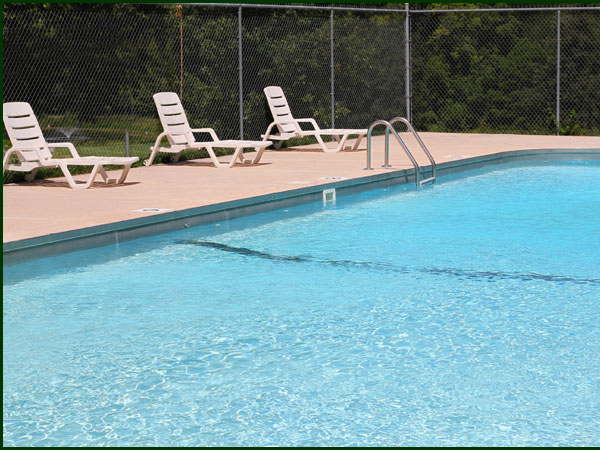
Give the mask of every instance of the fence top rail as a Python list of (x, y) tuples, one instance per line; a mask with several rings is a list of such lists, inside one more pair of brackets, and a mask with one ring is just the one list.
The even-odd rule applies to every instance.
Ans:
[[(265, 4), (243, 3), (185, 3), (182, 5), (189, 6), (222, 7), (276, 9), (322, 10), (331, 11), (343, 11), (399, 13), (406, 14), (407, 10), (398, 8), (380, 8), (328, 6), (303, 5), (291, 4)], [(559, 6), (555, 7), (528, 7), (514, 8), (508, 7), (504, 8), (444, 9), (437, 9), (431, 10), (423, 9), (415, 10), (409, 9), (410, 14), (431, 13), (481, 12), (512, 12), (521, 11), (525, 12), (532, 11), (576, 11), (595, 10), (600, 11), (600, 6)], [(172, 5), (172, 3), (148, 3), (151, 4)]]
[[(300, 9), (309, 10), (336, 11), (334, 10), (343, 11), (381, 12), (405, 12), (404, 9), (383, 8), (353, 7), (326, 6), (287, 4), (265, 4), (243, 3), (184, 3), (183, 6), (194, 6), (217, 7), (233, 7), (238, 8), (240, 7), (254, 9)], [(162, 5), (172, 5), (172, 3), (158, 3)], [(158, 4), (156, 3), (149, 3), (152, 4)]]
[(449, 9), (427, 10), (410, 10), (411, 14), (420, 13), (439, 13), (462, 12), (504, 12), (508, 11), (512, 12), (521, 11), (556, 11), (593, 10), (600, 10), (600, 6), (577, 6), (573, 7), (541, 7), (503, 8), (488, 8), (466, 9)]

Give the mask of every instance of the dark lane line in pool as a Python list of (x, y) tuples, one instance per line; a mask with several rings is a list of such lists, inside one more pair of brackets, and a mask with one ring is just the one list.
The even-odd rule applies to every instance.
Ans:
[(303, 263), (315, 263), (339, 266), (374, 267), (374, 268), (385, 269), (396, 272), (408, 273), (410, 270), (406, 268), (402, 268), (389, 264), (373, 262), (365, 262), (346, 260), (327, 260), (303, 256), (282, 256), (254, 250), (243, 247), (235, 247), (210, 241), (198, 240), (186, 240), (184, 241), (179, 241), (180, 244), (196, 245), (220, 250), (225, 252), (237, 254), (244, 256), (258, 257), (258, 258), (277, 261), (283, 261)]
[(532, 273), (511, 273), (486, 271), (482, 272), (478, 271), (473, 271), (458, 269), (447, 269), (426, 268), (418, 270), (433, 274), (455, 275), (454, 276), (469, 278), (478, 278), (476, 279), (486, 278), (490, 281), (497, 279), (517, 279), (525, 281), (538, 280), (557, 282), (571, 282), (577, 284), (600, 284), (600, 279), (583, 279), (554, 275), (548, 275)]
[(179, 241), (178, 244), (195, 245), (240, 255), (276, 261), (324, 264), (345, 267), (349, 266), (391, 271), (404, 274), (416, 271), (436, 275), (450, 275), (455, 277), (493, 281), (500, 279), (513, 279), (525, 281), (539, 280), (553, 282), (568, 282), (578, 284), (600, 284), (600, 279), (581, 279), (562, 276), (531, 273), (513, 273), (486, 271), (476, 271), (460, 269), (450, 269), (428, 268), (412, 269), (405, 267), (401, 267), (386, 263), (354, 261), (350, 260), (331, 260), (302, 256), (286, 256), (276, 255), (243, 247), (236, 247), (225, 244), (209, 241), (192, 239)]

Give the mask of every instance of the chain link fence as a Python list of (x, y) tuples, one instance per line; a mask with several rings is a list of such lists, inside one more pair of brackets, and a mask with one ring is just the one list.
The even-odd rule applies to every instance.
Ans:
[(388, 120), (394, 117), (406, 115), (405, 86), (406, 73), (405, 56), (406, 45), (405, 30), (405, 15), (396, 13), (387, 14), (354, 12), (350, 13), (336, 12), (334, 16), (334, 65), (335, 125), (342, 128), (366, 128), (374, 120), (382, 118)]
[(468, 11), (454, 14), (414, 14), (412, 26), (413, 52), (413, 115), (416, 128), (434, 131), (452, 132), (519, 133), (546, 134), (554, 132), (550, 125), (548, 107), (553, 109), (556, 102), (556, 12), (527, 12), (519, 13), (487, 12), (483, 14)]
[(272, 120), (263, 90), (265, 86), (280, 85), (284, 91), (293, 115), (298, 118), (305, 117), (314, 117), (317, 122), (329, 127), (331, 120), (330, 93), (330, 31), (328, 11), (296, 10), (277, 10), (244, 8), (242, 19), (242, 31), (244, 108), (244, 136), (255, 139), (265, 132), (268, 125)]
[[(495, 8), (488, 5), (467, 5), (458, 12), (456, 4), (442, 5), (447, 10), (431, 10), (439, 5), (411, 5), (408, 13), (404, 5), (359, 7), (325, 6), (194, 5), (76, 4), (3, 4), (3, 102), (26, 101), (32, 105), (48, 142), (72, 141), (81, 155), (135, 155), (144, 161), (161, 129), (151, 95), (160, 91), (179, 92), (192, 127), (213, 127), (221, 138), (258, 139), (272, 119), (263, 93), (264, 86), (281, 85), (295, 117), (314, 117), (322, 127), (367, 127), (374, 119), (408, 116), (420, 131), (600, 135), (600, 6), (594, 5), (564, 8)], [(5, 173), (4, 182), (19, 181), (19, 174)], [(201, 157), (203, 152), (191, 152), (183, 157)], [(3, 149), (11, 147), (4, 132)], [(39, 176), (54, 175), (52, 171), (40, 171)]]
[(562, 134), (585, 134), (600, 135), (600, 11), (562, 11), (560, 16), (561, 20), (560, 79), (560, 120), (558, 126)]

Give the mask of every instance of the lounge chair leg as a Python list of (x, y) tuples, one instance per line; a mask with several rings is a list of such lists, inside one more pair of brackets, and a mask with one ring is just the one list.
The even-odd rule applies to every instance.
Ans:
[(150, 147), (150, 148), (152, 151), (150, 157), (143, 162), (144, 166), (148, 166), (152, 165), (153, 162), (155, 157), (158, 150), (158, 146), (154, 146), (156, 147)]
[(360, 143), (364, 136), (365, 135), (359, 135), (353, 147), (352, 146), (352, 150), (356, 150), (358, 147)]
[(88, 180), (82, 187), (86, 189), (90, 187), (94, 181), (98, 173), (98, 172), (103, 173), (107, 177), (106, 181), (110, 180), (106, 174), (105, 170), (101, 164), (96, 164), (92, 170), (92, 171)]
[(342, 149), (345, 142), (347, 138), (347, 135), (344, 135), (344, 136), (341, 140), (339, 145), (334, 149), (328, 148), (322, 139), (320, 135), (316, 134), (315, 137), (320, 145), (323, 151), (327, 153), (331, 153), (338, 152)]
[(30, 172), (26, 174), (25, 174), (24, 178), (26, 182), (31, 182), (35, 179), (38, 169), (36, 168)]
[(336, 150), (338, 152), (343, 150), (344, 148), (345, 143), (348, 137), (347, 133), (346, 135), (343, 135), (343, 136), (339, 142), (339, 144)]
[(110, 178), (103, 167), (104, 166), (100, 166), (98, 170), (98, 172), (101, 176), (105, 183), (109, 184), (110, 183), (114, 183), (116, 180)]
[(103, 179), (105, 183), (110, 184), (122, 184), (125, 179), (131, 167), (131, 164), (124, 164), (124, 167), (118, 179), (116, 178), (110, 178), (101, 164), (98, 168), (98, 172)]
[(235, 164), (236, 160), (238, 160), (243, 149), (243, 147), (239, 147), (235, 149), (234, 153), (229, 161), (230, 162), (223, 163), (219, 162), (216, 156), (212, 150), (212, 148), (209, 152), (210, 155), (211, 153), (211, 158), (217, 168), (230, 168)]
[(206, 149), (215, 167), (220, 168), (227, 167), (227, 164), (221, 163), (216, 156), (213, 150), (212, 146), (206, 146)]
[(241, 164), (248, 164), (252, 162), (248, 159), (244, 158), (244, 153), (243, 149), (242, 149), (237, 158)]
[(324, 152), (331, 152), (336, 150), (330, 150), (326, 145), (322, 139), (320, 135), (316, 134), (315, 137), (319, 144), (321, 148)]
[(116, 184), (120, 184), (124, 182), (126, 178), (131, 167), (131, 164), (126, 164), (124, 167), (120, 176), (116, 183)]
[(67, 166), (60, 163), (60, 167), (63, 173), (66, 178), (69, 185), (72, 189), (83, 189), (86, 188), (82, 185), (76, 183), (69, 171)]
[[(236, 148), (234, 153), (231, 159), (228, 164), (225, 165), (225, 167), (229, 168), (233, 166), (238, 158), (240, 158), (243, 151), (243, 147), (239, 147), (237, 148)], [(241, 160), (243, 161), (243, 156)]]
[(94, 180), (100, 168), (102, 167), (101, 164), (96, 164), (93, 169), (86, 183), (77, 183), (71, 175), (67, 165), (63, 164), (59, 165), (69, 185), (73, 189), (86, 189), (90, 187)]
[(257, 150), (257, 154), (253, 161), (252, 160), (252, 164), (257, 164), (260, 160), (266, 148), (267, 147), (261, 147), (259, 148), (255, 147), (255, 150)]

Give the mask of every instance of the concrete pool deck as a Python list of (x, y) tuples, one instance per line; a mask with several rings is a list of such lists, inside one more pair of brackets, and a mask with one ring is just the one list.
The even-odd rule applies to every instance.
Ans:
[[(382, 168), (384, 156), (384, 136), (375, 136), (373, 140), (372, 171), (366, 171), (366, 138), (356, 151), (345, 151), (338, 153), (322, 153), (316, 144), (277, 151), (267, 149), (259, 165), (237, 165), (229, 169), (217, 169), (206, 159), (134, 168), (123, 185), (106, 185), (98, 182), (86, 190), (69, 189), (64, 177), (3, 186), (3, 244), (140, 218), (162, 213), (134, 212), (143, 208), (157, 208), (172, 211), (178, 211), (333, 183), (342, 179), (350, 180), (412, 168), (411, 163), (393, 137), (390, 140), (390, 161), (393, 168)], [(420, 135), (438, 164), (509, 151), (536, 149), (600, 149), (600, 137), (438, 133), (425, 132)], [(428, 166), (429, 162), (412, 136), (407, 133), (400, 133), (421, 166)], [(84, 175), (74, 177), (79, 180), (86, 179)]]

